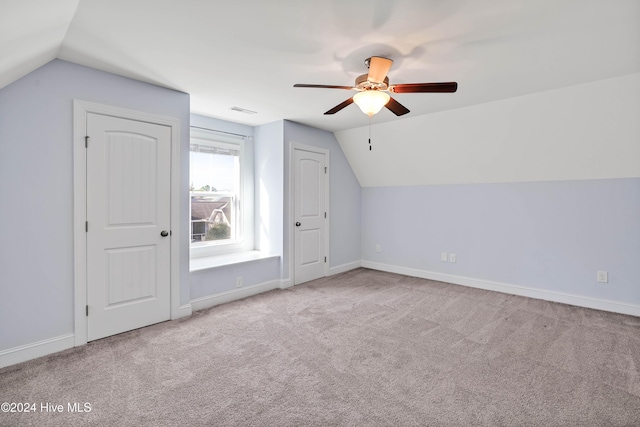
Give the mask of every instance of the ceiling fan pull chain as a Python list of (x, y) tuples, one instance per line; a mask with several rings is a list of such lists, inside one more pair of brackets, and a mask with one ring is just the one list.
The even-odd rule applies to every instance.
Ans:
[(369, 147), (370, 152), (372, 148), (371, 145), (371, 116), (369, 116), (369, 140), (368, 138), (369, 146)]

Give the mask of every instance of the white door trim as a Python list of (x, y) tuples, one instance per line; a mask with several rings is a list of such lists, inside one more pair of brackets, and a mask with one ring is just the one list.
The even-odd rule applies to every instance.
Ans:
[(329, 202), (330, 188), (330, 175), (331, 171), (330, 164), (330, 150), (318, 147), (295, 142), (291, 142), (290, 146), (289, 155), (289, 224), (288, 228), (289, 232), (289, 280), (290, 284), (288, 286), (296, 285), (294, 272), (295, 264), (295, 230), (294, 219), (295, 215), (294, 210), (295, 197), (294, 190), (294, 175), (295, 161), (294, 150), (301, 150), (321, 154), (325, 156), (325, 165), (327, 169), (325, 176), (325, 207), (327, 214), (327, 220), (325, 224), (325, 251), (327, 259), (324, 268), (324, 275), (329, 276), (330, 250), (330, 225), (331, 215)]
[(167, 117), (74, 99), (73, 106), (74, 110), (73, 139), (74, 165), (73, 171), (74, 187), (74, 216), (73, 220), (74, 240), (74, 314), (75, 346), (87, 344), (87, 319), (86, 315), (87, 295), (87, 251), (85, 226), (86, 218), (86, 192), (87, 169), (85, 144), (87, 114), (93, 113), (169, 126), (171, 130), (171, 227), (172, 234), (171, 243), (170, 279), (171, 305), (171, 319), (181, 317), (180, 302), (180, 205), (179, 201), (180, 189), (180, 120), (175, 118)]

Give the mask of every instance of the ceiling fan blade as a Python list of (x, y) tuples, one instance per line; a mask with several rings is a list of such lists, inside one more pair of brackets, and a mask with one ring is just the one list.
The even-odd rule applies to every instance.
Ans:
[(354, 88), (351, 86), (346, 86), (326, 85), (305, 84), (294, 84), (294, 87), (309, 88), (318, 88), (339, 89), (343, 89), (350, 90)]
[(442, 82), (440, 83), (413, 83), (392, 85), (388, 90), (394, 93), (452, 93), (457, 91), (457, 82)]
[(372, 56), (370, 59), (369, 66), (368, 81), (377, 83), (381, 83), (385, 81), (384, 80), (394, 61), (386, 58)]
[(351, 97), (340, 104), (336, 106), (324, 113), (325, 115), (329, 115), (334, 114), (353, 103), (353, 97)]
[(400, 116), (406, 114), (410, 112), (408, 109), (398, 102), (393, 98), (390, 98), (388, 102), (385, 106), (388, 109), (393, 112), (396, 116)]

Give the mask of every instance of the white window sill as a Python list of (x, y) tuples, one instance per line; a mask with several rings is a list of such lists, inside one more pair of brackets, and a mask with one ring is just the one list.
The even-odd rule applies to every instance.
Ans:
[(279, 258), (280, 255), (269, 254), (264, 252), (253, 250), (255, 251), (249, 251), (226, 254), (193, 258), (190, 259), (190, 272), (194, 272), (225, 266), (272, 258)]

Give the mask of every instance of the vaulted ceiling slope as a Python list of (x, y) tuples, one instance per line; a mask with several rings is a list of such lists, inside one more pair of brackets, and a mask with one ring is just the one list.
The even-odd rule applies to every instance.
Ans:
[[(53, 59), (58, 58), (190, 93), (194, 112), (255, 126), (284, 118), (332, 131), (362, 126), (368, 119), (353, 105), (334, 116), (323, 116), (323, 112), (353, 95), (348, 91), (292, 88), (294, 83), (352, 85), (356, 76), (367, 72), (363, 60), (373, 55), (389, 57), (395, 61), (389, 74), (392, 83), (458, 81), (460, 90), (454, 94), (402, 94), (395, 97), (411, 110), (410, 117), (629, 74), (640, 71), (640, 2), (636, 0), (569, 0), (555, 1), (523, 0), (246, 0), (242, 1), (152, 0), (3, 0), (0, 5), (0, 88)], [(385, 109), (373, 119), (378, 123), (399, 119)], [(229, 109), (235, 106), (258, 112), (250, 115)]]
[(0, 5), (0, 88), (4, 87), (57, 57), (80, 0), (31, 0), (27, 1), (19, 0), (1, 0)]

